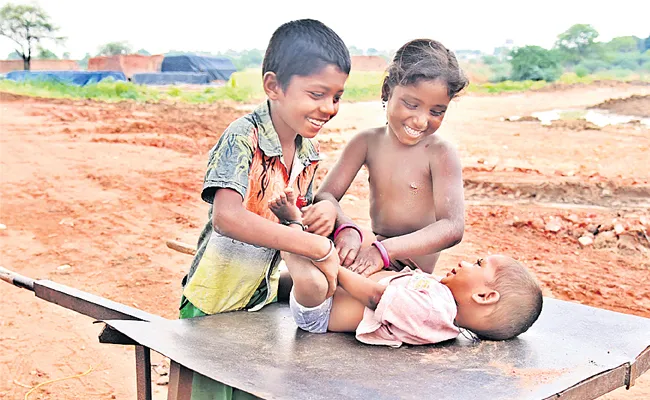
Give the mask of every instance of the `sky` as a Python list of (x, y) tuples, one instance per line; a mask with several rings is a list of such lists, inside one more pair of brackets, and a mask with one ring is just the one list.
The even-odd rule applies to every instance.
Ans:
[[(319, 19), (338, 33), (347, 45), (367, 49), (394, 50), (413, 38), (432, 38), (440, 41), (450, 49), (480, 50), (488, 54), (511, 38), (516, 46), (537, 45), (547, 48), (552, 47), (558, 35), (576, 23), (591, 24), (600, 34), (599, 40), (607, 41), (614, 37), (632, 35), (644, 38), (650, 36), (650, 2), (639, 0), (619, 0), (609, 3), (579, 0), (546, 0), (528, 1), (494, 0), (490, 1), (382, 0), (367, 1), (349, 0), (312, 1), (308, 0), (181, 0), (114, 0), (110, 1), (84, 0), (47, 0), (29, 1), (13, 0), (12, 3), (36, 3), (45, 10), (67, 39), (63, 47), (48, 43), (44, 46), (59, 55), (69, 51), (72, 59), (81, 59), (87, 52), (94, 56), (103, 43), (126, 40), (135, 50), (143, 48), (155, 55), (172, 50), (213, 52), (258, 48), (264, 50), (274, 30), (284, 22), (302, 18)], [(0, 59), (15, 49), (12, 41), (0, 35)], [(0, 0), (0, 6), (7, 4), (8, 0)]]

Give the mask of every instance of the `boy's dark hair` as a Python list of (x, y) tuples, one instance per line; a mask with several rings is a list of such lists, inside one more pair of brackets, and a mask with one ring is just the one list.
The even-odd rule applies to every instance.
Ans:
[(411, 85), (420, 80), (427, 80), (431, 81), (440, 79), (447, 85), (449, 98), (452, 99), (470, 83), (459, 65), (454, 54), (438, 41), (427, 39), (416, 39), (405, 44), (397, 51), (387, 70), (387, 75), (383, 81), (381, 97), (382, 101), (387, 102), (394, 87), (398, 85)]
[(336, 65), (344, 74), (349, 74), (351, 67), (351, 62), (348, 49), (340, 37), (331, 29), (319, 21), (311, 19), (304, 19), (288, 22), (282, 25), (273, 33), (266, 51), (263, 62), (262, 74), (269, 72), (274, 72), (282, 88), (286, 89), (292, 77), (296, 75), (301, 76), (307, 76), (317, 73), (327, 65)]
[(494, 280), (487, 285), (500, 293), (500, 297), (495, 309), (488, 317), (491, 322), (491, 327), (482, 331), (472, 330), (481, 338), (492, 340), (505, 340), (513, 338), (528, 330), (538, 318), (542, 310), (543, 300), (541, 289), (533, 275), (517, 261), (508, 257), (503, 257), (505, 262), (496, 268)]

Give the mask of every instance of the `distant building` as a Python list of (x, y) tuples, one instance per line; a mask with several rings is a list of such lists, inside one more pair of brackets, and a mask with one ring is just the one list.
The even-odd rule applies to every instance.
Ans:
[(157, 55), (149, 56), (137, 54), (129, 54), (127, 55), (101, 56), (93, 57), (88, 60), (88, 71), (116, 71), (123, 72), (126, 77), (131, 78), (135, 73), (156, 72), (160, 72), (162, 62), (164, 55)]
[(385, 71), (388, 65), (387, 60), (380, 56), (371, 56), (355, 55), (351, 57), (351, 71)]
[[(72, 71), (81, 70), (76, 60), (53, 60), (31, 59), (30, 68), (33, 71)], [(0, 60), (0, 73), (5, 74), (12, 71), (19, 71), (24, 69), (24, 63), (22, 59), (16, 60)]]
[(511, 39), (506, 39), (504, 44), (501, 46), (495, 48), (493, 54), (495, 56), (501, 61), (505, 61), (508, 57), (511, 52), (515, 47), (514, 41)]
[(466, 61), (480, 59), (482, 55), (481, 51), (479, 50), (467, 50), (463, 49), (454, 51), (454, 52), (458, 60), (468, 60)]

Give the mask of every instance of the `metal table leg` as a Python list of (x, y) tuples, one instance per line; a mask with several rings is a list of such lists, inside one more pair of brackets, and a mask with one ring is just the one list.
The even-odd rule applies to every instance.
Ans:
[(170, 360), (170, 376), (168, 390), (168, 400), (190, 400), (191, 396), (193, 375), (193, 371), (183, 366), (172, 360)]
[(139, 345), (135, 346), (136, 364), (136, 373), (137, 395), (137, 400), (152, 400), (151, 364), (150, 359), (150, 349), (143, 346)]

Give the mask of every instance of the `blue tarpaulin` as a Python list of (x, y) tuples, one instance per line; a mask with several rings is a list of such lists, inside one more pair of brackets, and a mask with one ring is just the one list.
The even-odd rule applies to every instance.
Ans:
[(126, 81), (126, 77), (122, 72), (116, 71), (13, 71), (6, 74), (6, 78), (15, 81), (38, 80), (48, 80), (82, 86), (93, 83), (97, 83), (104, 79), (111, 78), (118, 81)]
[(189, 84), (209, 84), (211, 80), (209, 73), (185, 72), (163, 72), (161, 73), (140, 73), (134, 74), (131, 78), (133, 82), (138, 84), (155, 85)]
[(194, 55), (179, 55), (175, 56), (165, 56), (162, 62), (161, 69), (162, 72), (201, 72), (210, 74), (210, 80), (228, 80), (232, 74), (236, 69), (234, 65), (230, 59), (221, 57), (206, 57)]

